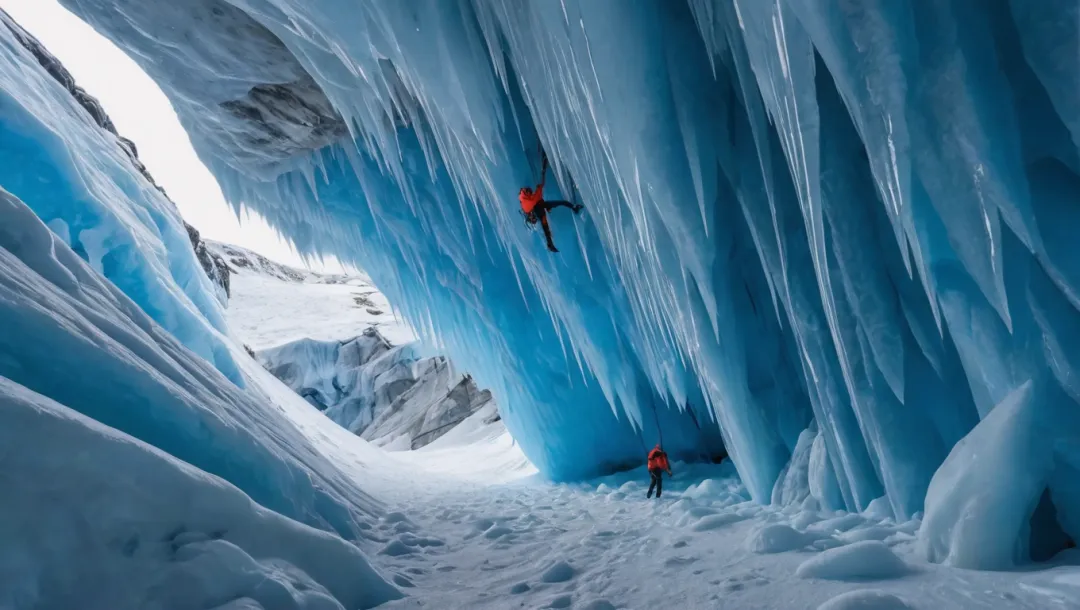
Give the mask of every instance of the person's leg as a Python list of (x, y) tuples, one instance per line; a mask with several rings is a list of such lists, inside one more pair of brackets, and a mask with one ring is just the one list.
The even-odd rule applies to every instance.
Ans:
[(538, 206), (535, 209), (540, 220), (545, 237), (548, 249), (552, 252), (558, 252), (558, 249), (555, 247), (547, 217), (546, 211)]
[(649, 471), (650, 477), (650, 485), (647, 494), (647, 498), (651, 498), (656, 485), (656, 479), (655, 474), (651, 471)]
[(663, 472), (659, 470), (656, 473), (656, 481), (657, 485), (656, 490), (656, 496), (659, 500), (662, 494), (662, 490)]
[(545, 205), (547, 210), (550, 210), (557, 207), (566, 207), (571, 209), (576, 215), (584, 206), (580, 204), (572, 203), (564, 200), (550, 201), (545, 200), (542, 204)]

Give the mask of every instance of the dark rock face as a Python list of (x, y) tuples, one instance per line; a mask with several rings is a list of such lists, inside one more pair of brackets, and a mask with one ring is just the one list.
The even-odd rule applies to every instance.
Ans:
[[(24, 48), (34, 55), (38, 62), (56, 81), (62, 85), (83, 108), (97, 125), (115, 136), (119, 145), (125, 152), (134, 167), (171, 202), (165, 190), (158, 185), (139, 158), (136, 145), (130, 140), (120, 135), (111, 119), (97, 100), (76, 84), (75, 79), (59, 60), (55, 57), (33, 36), (20, 26), (4, 11), (0, 9), (0, 21), (9, 29)], [(222, 300), (224, 305), (229, 295), (229, 270), (222, 259), (209, 251), (201, 238), (198, 230), (184, 222), (194, 250), (203, 268), (211, 280), (224, 296)]]
[(235, 118), (241, 119), (244, 128), (237, 131), (230, 141), (240, 143), (242, 151), (257, 150), (271, 158), (286, 159), (347, 135), (346, 126), (313, 79), (306, 74), (296, 82), (284, 84), (267, 84), (254, 86), (242, 99), (225, 101), (220, 106)]
[(245, 175), (262, 179), (277, 176), (278, 166), (350, 135), (346, 122), (298, 58), (271, 29), (237, 5), (247, 4), (228, 0), (186, 0), (170, 2), (148, 2), (144, 0), (64, 0), (60, 3), (126, 51), (165, 90), (199, 153), (211, 155)]
[(202, 267), (211, 281), (224, 293), (223, 305), (227, 304), (227, 299), (231, 297), (230, 284), (231, 271), (225, 261), (221, 256), (210, 250), (202, 239), (198, 230), (185, 222), (186, 229), (193, 248)]
[(365, 439), (381, 444), (391, 442), (400, 449), (417, 449), (433, 442), (470, 416), (485, 408), (491, 408), (493, 417), (497, 417), (490, 392), (478, 388), (471, 376), (456, 373), (445, 356), (418, 357), (409, 346), (392, 346), (372, 327), (359, 336), (342, 342), (303, 339), (258, 353), (257, 358), (265, 368), (332, 420)]

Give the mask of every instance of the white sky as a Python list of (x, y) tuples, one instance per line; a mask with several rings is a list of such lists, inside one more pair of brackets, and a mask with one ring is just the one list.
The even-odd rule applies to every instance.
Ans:
[[(247, 214), (239, 221), (225, 200), (215, 179), (199, 160), (164, 93), (126, 54), (53, 0), (0, 0), (0, 7), (46, 46), (74, 76), (78, 84), (100, 101), (121, 134), (135, 142), (141, 160), (179, 208), (183, 217), (206, 237), (248, 248), (283, 263), (303, 267), (304, 263), (288, 243), (283, 240), (259, 216)], [(340, 273), (340, 264), (329, 259), (317, 268)]]

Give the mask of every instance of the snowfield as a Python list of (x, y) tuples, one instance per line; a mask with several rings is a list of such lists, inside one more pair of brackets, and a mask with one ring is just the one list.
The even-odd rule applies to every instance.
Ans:
[(370, 279), (361, 274), (345, 276), (306, 272), (273, 262), (258, 254), (236, 246), (207, 241), (210, 250), (223, 257), (232, 272), (231, 281), (232, 294), (226, 313), (230, 329), (241, 342), (258, 351), (305, 338), (320, 340), (343, 340), (356, 336), (369, 327), (374, 327), (395, 346), (415, 341), (417, 337), (408, 325), (396, 316), (385, 296), (373, 286)]
[[(1069, 550), (1041, 569), (1018, 572), (975, 572), (928, 563), (917, 553), (918, 520), (899, 523), (873, 515), (755, 505), (729, 464), (716, 466), (676, 464), (661, 501), (645, 499), (649, 476), (643, 469), (578, 484), (553, 485), (528, 473), (511, 441), (496, 431), (485, 437), (479, 433), (463, 438), (444, 438), (422, 451), (392, 454), (394, 462), (417, 472), (407, 485), (380, 491), (383, 496), (400, 500), (375, 528), (387, 542), (372, 560), (386, 571), (407, 596), (382, 608), (566, 608), (598, 610), (668, 608), (746, 610), (895, 610), (1008, 609), (1043, 610), (1080, 608), (1080, 552)], [(762, 545), (763, 534), (774, 542)]]

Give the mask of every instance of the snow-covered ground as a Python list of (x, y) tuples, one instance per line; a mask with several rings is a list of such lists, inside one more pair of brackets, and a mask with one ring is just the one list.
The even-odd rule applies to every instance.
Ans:
[(390, 454), (385, 470), (410, 472), (397, 484), (378, 490), (393, 510), (375, 527), (386, 543), (373, 559), (407, 595), (381, 608), (567, 608), (597, 610), (617, 608), (830, 609), (1080, 609), (1080, 551), (1065, 551), (1053, 563), (1018, 572), (969, 571), (924, 562), (915, 551), (917, 520), (899, 524), (880, 516), (763, 507), (748, 501), (748, 494), (729, 463), (718, 465), (674, 465), (675, 477), (666, 480), (662, 500), (645, 499), (649, 476), (641, 469), (580, 484), (552, 485), (537, 477), (505, 432), (495, 427), (464, 426), (420, 451)]
[(298, 339), (341, 340), (359, 335), (365, 328), (374, 327), (395, 346), (417, 340), (415, 334), (408, 325), (396, 317), (384, 295), (372, 285), (370, 279), (361, 274), (346, 276), (299, 271), (271, 261), (251, 251), (234, 246), (208, 241), (208, 247), (224, 258), (232, 271), (231, 286), (232, 294), (227, 312), (230, 328), (237, 338), (256, 351), (281, 345)]

